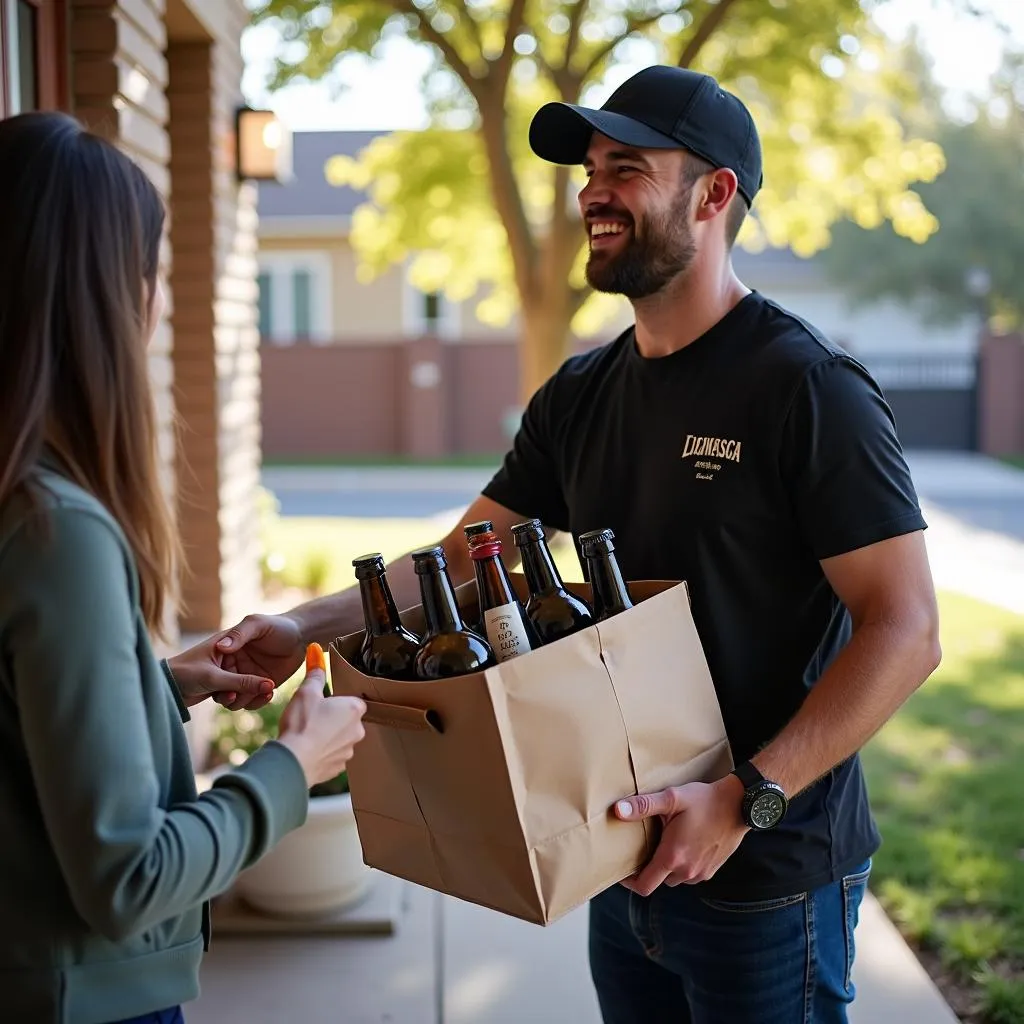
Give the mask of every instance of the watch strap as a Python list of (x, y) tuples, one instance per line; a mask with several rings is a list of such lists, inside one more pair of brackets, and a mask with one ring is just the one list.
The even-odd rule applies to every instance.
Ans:
[(749, 791), (753, 787), (765, 781), (765, 778), (752, 762), (748, 760), (736, 766), (732, 771), (742, 783), (745, 790)]

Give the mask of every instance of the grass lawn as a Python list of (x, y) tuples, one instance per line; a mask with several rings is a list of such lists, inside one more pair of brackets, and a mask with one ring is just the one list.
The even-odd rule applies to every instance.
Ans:
[(875, 860), (871, 886), (906, 937), (919, 949), (921, 957), (963, 1020), (988, 1024), (1024, 1024), (1024, 670), (1024, 618), (955, 594), (940, 594), (944, 658), (939, 670), (870, 744), (864, 755), (873, 806), (885, 841)]
[(1000, 461), (1001, 461), (1017, 468), (1024, 469), (1024, 454), (1018, 455), (1000, 457)]
[[(872, 887), (964, 1021), (974, 1024), (1024, 1024), (1024, 618), (953, 593), (940, 594), (944, 659), (940, 669), (863, 752), (872, 801), (885, 842), (875, 859)], [(267, 529), (268, 552), (284, 562), (278, 576), (284, 583), (328, 591), (352, 585), (351, 558), (367, 551), (381, 551), (387, 559), (439, 538), (448, 526), (437, 519), (273, 519)], [(571, 544), (557, 543), (554, 554), (566, 579), (583, 578)]]
[(435, 520), (420, 518), (328, 518), (297, 517), (272, 519), (265, 531), (267, 575), (287, 585), (327, 594), (354, 585), (352, 559), (362, 554), (379, 551), (387, 561), (409, 550), (438, 540), (444, 531)]

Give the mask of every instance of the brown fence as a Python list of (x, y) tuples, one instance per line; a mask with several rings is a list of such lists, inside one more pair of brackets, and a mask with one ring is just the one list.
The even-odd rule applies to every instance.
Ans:
[(517, 413), (518, 377), (516, 345), (512, 342), (492, 342), (443, 344), (433, 337), (394, 341), (377, 341), (365, 344), (262, 346), (262, 425), (264, 458), (276, 460), (363, 456), (403, 456), (426, 459), (456, 454), (494, 454), (507, 448), (509, 418)]
[[(274, 460), (386, 456), (428, 459), (464, 454), (495, 454), (505, 451), (518, 408), (518, 366), (515, 342), (462, 342), (444, 345), (432, 337), (335, 345), (262, 345), (262, 420), (264, 457)], [(892, 367), (879, 363), (877, 370), (896, 414), (901, 434), (907, 447), (974, 448), (993, 455), (1024, 453), (1024, 336), (985, 337), (980, 348), (975, 380), (971, 358), (971, 381), (942, 389), (909, 388), (904, 375), (890, 380)], [(938, 355), (927, 361), (929, 372), (950, 369)]]

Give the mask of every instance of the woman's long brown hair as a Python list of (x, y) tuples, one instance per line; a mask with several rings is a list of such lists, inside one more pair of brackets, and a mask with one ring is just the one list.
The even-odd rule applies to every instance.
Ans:
[(0, 121), (0, 503), (19, 490), (32, 491), (32, 474), (46, 446), (60, 459), (67, 474), (108, 508), (125, 533), (138, 565), (143, 615), (151, 630), (162, 633), (167, 596), (174, 586), (179, 544), (159, 478), (156, 429), (146, 350), (147, 300), (156, 288), (164, 213), (162, 200), (144, 173), (112, 144), (83, 130), (75, 119), (58, 113), (31, 113)]

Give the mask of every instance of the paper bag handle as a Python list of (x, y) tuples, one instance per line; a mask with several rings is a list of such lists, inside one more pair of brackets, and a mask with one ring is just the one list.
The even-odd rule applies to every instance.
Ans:
[(367, 709), (363, 719), (364, 723), (415, 731), (432, 731), (443, 734), (443, 725), (440, 715), (433, 709), (423, 709), (377, 701), (363, 697)]

